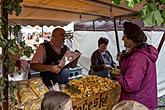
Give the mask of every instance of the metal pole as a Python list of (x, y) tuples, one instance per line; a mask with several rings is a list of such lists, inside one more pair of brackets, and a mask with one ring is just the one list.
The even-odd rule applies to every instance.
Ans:
[[(115, 59), (119, 59), (118, 58), (118, 56), (120, 53), (119, 41), (118, 36), (116, 23), (116, 19), (114, 17), (114, 24), (115, 32), (116, 40), (117, 52), (117, 58)], [(120, 67), (120, 61), (118, 60), (119, 64)]]
[(44, 30), (42, 25), (42, 27), (42, 39), (43, 37)]
[(93, 21), (93, 31), (95, 31), (95, 21)]
[(161, 49), (165, 39), (165, 30), (162, 38), (159, 44), (158, 49), (158, 53), (159, 53)]
[(118, 36), (116, 23), (116, 19), (114, 19), (114, 23), (115, 33), (116, 39), (117, 51), (119, 55), (120, 52), (119, 41)]

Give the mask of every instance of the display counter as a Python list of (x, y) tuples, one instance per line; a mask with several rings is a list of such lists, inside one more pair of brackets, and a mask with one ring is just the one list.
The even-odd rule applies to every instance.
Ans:
[[(69, 86), (62, 90), (64, 93), (69, 94), (72, 100), (73, 104), (73, 110), (109, 110), (118, 102), (120, 93), (121, 91), (119, 83), (117, 81), (113, 81), (107, 78), (103, 78), (95, 76), (87, 76), (84, 78), (71, 80), (68, 84)], [(35, 78), (25, 81), (13, 82), (11, 83), (17, 85), (17, 86), (14, 90), (13, 89), (14, 93), (10, 93), (9, 99), (10, 103), (9, 110), (40, 110), (40, 105), (45, 93), (49, 91), (48, 90), (46, 86), (45, 86), (40, 78)], [(77, 91), (73, 90), (73, 88), (77, 90), (79, 91)]]

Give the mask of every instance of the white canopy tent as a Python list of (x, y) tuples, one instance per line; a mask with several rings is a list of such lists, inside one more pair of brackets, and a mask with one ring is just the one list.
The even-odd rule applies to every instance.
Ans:
[[(31, 25), (38, 25), (42, 26), (45, 25), (49, 26), (52, 25), (56, 26), (58, 25), (63, 26), (70, 23), (71, 21), (78, 22), (90, 21), (95, 20), (117, 18), (125, 17), (129, 17), (132, 15), (137, 15), (142, 8), (143, 8), (143, 4), (137, 4), (134, 8), (130, 8), (126, 6), (125, 2), (121, 3), (121, 5), (117, 6), (111, 3), (111, 0), (23, 0), (22, 7), (24, 8), (19, 16), (11, 15), (9, 17), (9, 22), (10, 24)], [(89, 59), (91, 54), (93, 50), (97, 49), (97, 41), (98, 37), (103, 36), (104, 36), (110, 39), (110, 44), (109, 48), (112, 54), (114, 59), (115, 59), (117, 51), (116, 46), (115, 36), (114, 32), (86, 32), (82, 31), (84, 32), (74, 32), (74, 38), (73, 36), (75, 47), (79, 49), (83, 54), (80, 60), (80, 64), (84, 65), (85, 68), (89, 69), (89, 64), (90, 66)], [(158, 78), (158, 90), (159, 94), (158, 95), (160, 96), (165, 93), (165, 86), (163, 86), (165, 82), (163, 71), (164, 59), (163, 54), (164, 56), (164, 44), (163, 47), (160, 52), (158, 62), (157, 60)], [(156, 48), (159, 44), (161, 37), (162, 39), (163, 32), (160, 34), (148, 33), (146, 32), (149, 38), (148, 42), (153, 44)], [(121, 40), (122, 32), (118, 32), (119, 36), (119, 42), (123, 42)], [(120, 49), (123, 49), (123, 45), (124, 44), (120, 43)]]

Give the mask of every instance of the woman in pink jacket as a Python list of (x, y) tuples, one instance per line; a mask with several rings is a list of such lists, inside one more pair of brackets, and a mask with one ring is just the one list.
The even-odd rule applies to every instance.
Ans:
[(156, 61), (158, 56), (158, 52), (153, 46), (146, 43), (147, 38), (146, 36), (139, 26), (130, 22), (125, 22), (124, 25), (124, 35), (123, 37), (124, 45), (127, 49), (125, 54), (122, 55), (120, 59), (121, 69), (121, 74), (119, 75), (117, 80), (118, 80), (121, 86), (122, 87), (120, 100), (133, 100), (145, 105), (147, 107), (151, 110), (155, 110), (157, 103), (157, 87), (156, 68)]

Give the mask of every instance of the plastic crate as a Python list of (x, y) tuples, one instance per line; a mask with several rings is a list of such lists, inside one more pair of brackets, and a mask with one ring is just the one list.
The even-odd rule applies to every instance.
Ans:
[(77, 68), (70, 68), (70, 79), (72, 77), (76, 77), (78, 75), (82, 74), (82, 69), (84, 69), (80, 66), (75, 67)]

